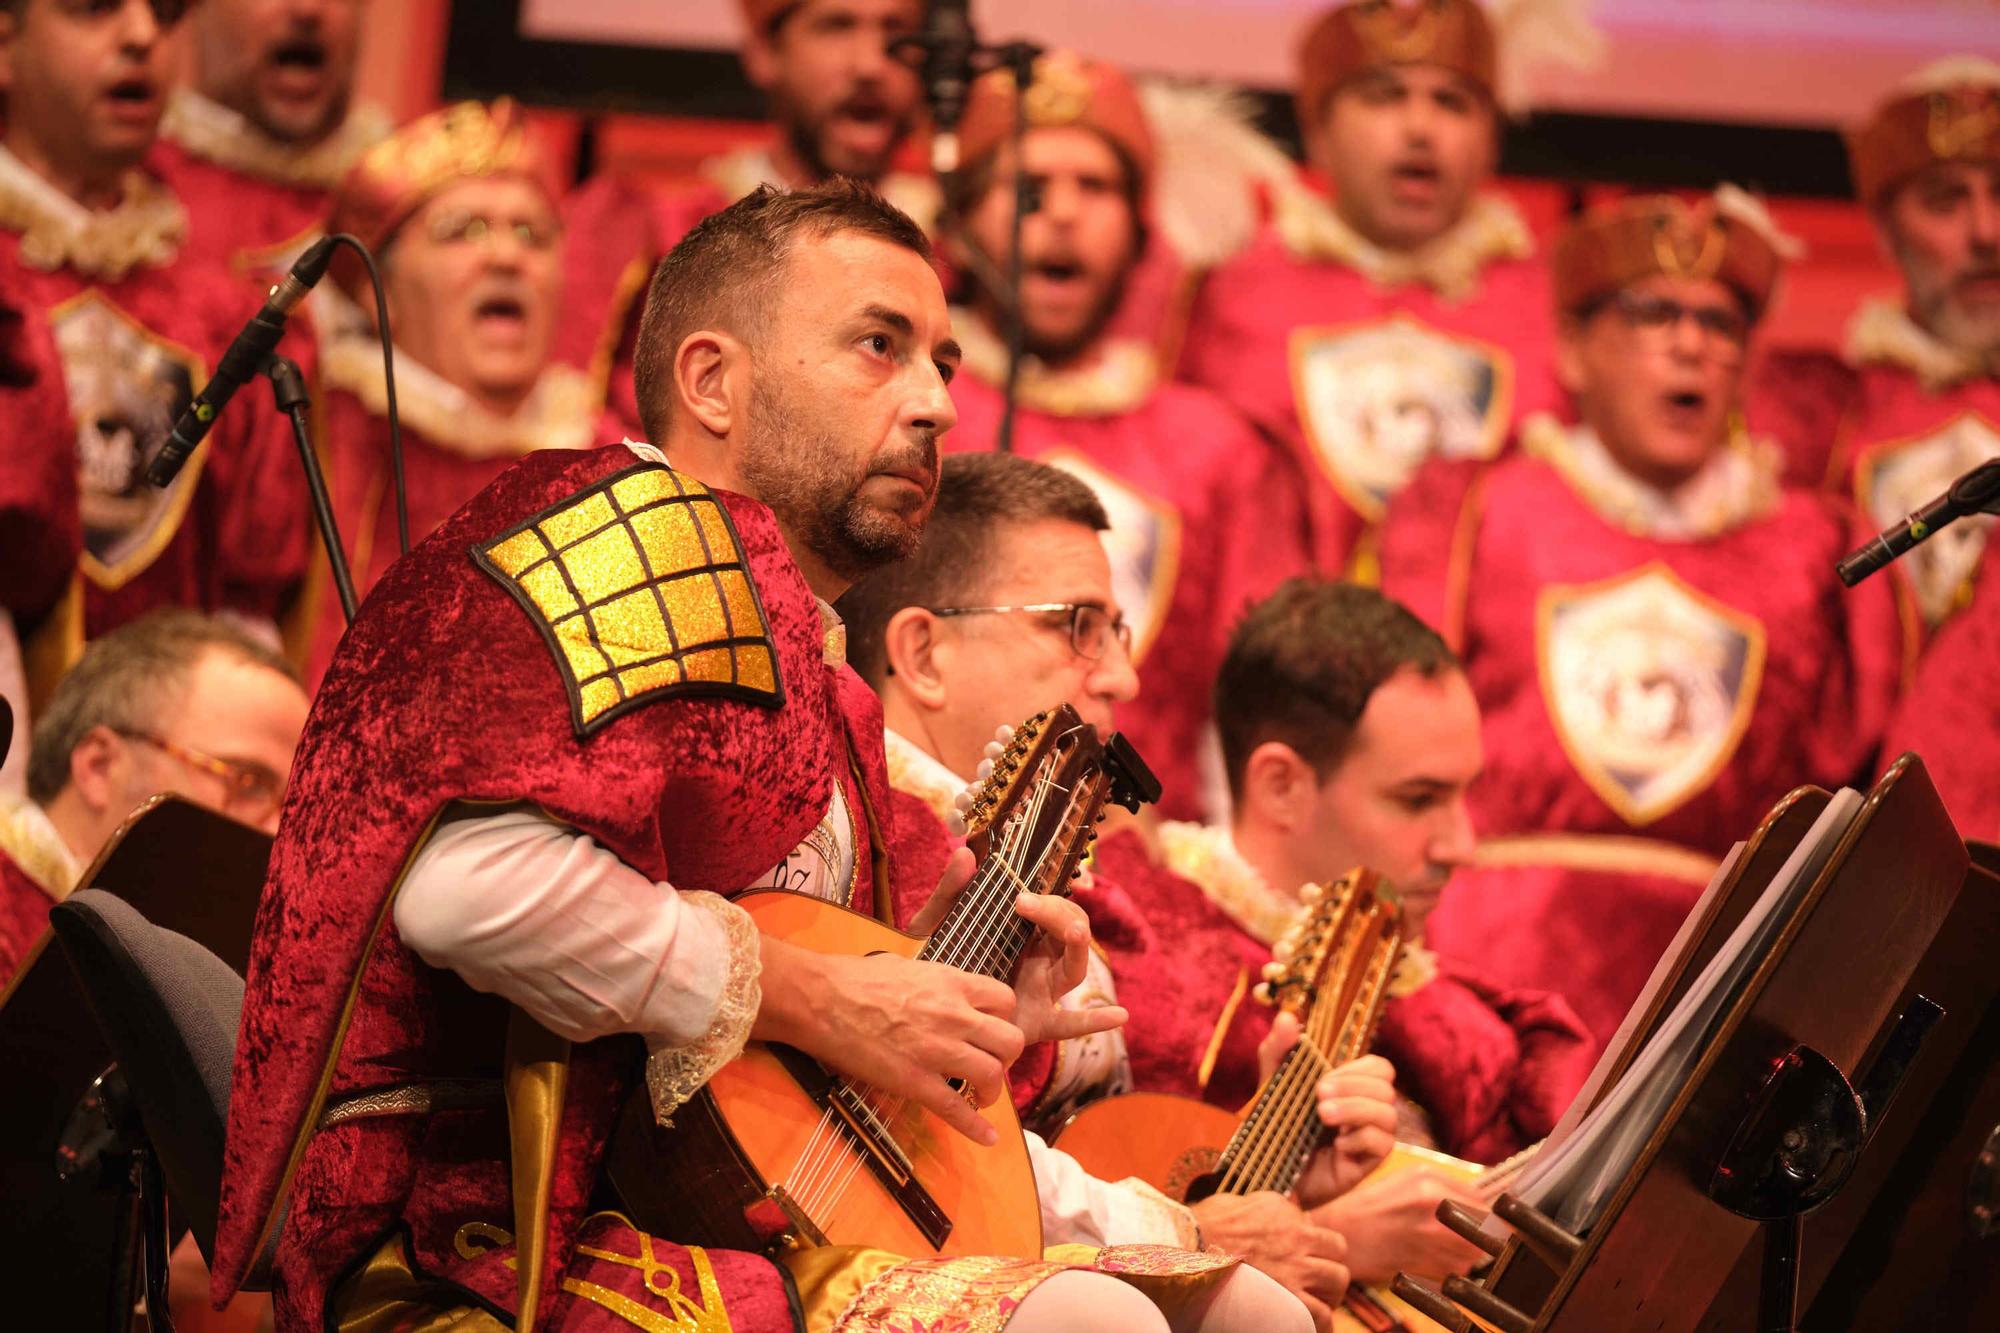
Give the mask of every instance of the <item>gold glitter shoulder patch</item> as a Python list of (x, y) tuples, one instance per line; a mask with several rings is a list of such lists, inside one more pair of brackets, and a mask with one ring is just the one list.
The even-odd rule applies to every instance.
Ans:
[(768, 623), (736, 530), (725, 508), (699, 481), (666, 467), (644, 463), (621, 471), (470, 550), (474, 561), (507, 589), (540, 629), (565, 681), (577, 735), (582, 738), (632, 707), (676, 695), (724, 696), (776, 709), (785, 698)]

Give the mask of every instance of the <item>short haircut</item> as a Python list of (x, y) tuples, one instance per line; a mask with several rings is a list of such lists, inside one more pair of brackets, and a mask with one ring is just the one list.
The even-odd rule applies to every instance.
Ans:
[(1051, 520), (1069, 522), (1100, 532), (1110, 527), (1105, 509), (1088, 485), (1068, 472), (1009, 453), (962, 453), (944, 457), (936, 503), (915, 552), (904, 560), (880, 567), (854, 584), (836, 605), (846, 625), (849, 661), (858, 673), (879, 689), (888, 672), (886, 632), (890, 620), (905, 607), (948, 607), (979, 595), (995, 539), (1006, 525)]
[(101, 726), (117, 731), (156, 731), (169, 711), (180, 705), (195, 665), (212, 650), (227, 653), (247, 663), (274, 671), (297, 683), (299, 674), (288, 660), (229, 619), (184, 609), (167, 609), (149, 613), (94, 640), (58, 684), (42, 714), (35, 718), (27, 772), (28, 796), (46, 805), (69, 783), (72, 752), (90, 731)]
[(675, 356), (686, 336), (702, 328), (721, 328), (749, 342), (762, 332), (772, 296), (779, 290), (785, 266), (800, 239), (818, 239), (854, 231), (905, 248), (931, 262), (933, 249), (921, 228), (870, 186), (844, 177), (811, 188), (786, 192), (766, 185), (697, 224), (656, 267), (649, 286), (634, 355), (635, 393), (642, 422), (652, 441), (664, 441), (669, 423)]
[(1460, 668), (1459, 659), (1439, 635), (1401, 604), (1374, 589), (1312, 576), (1291, 578), (1249, 611), (1233, 632), (1214, 688), (1214, 712), (1233, 797), (1240, 799), (1247, 761), (1259, 745), (1276, 740), (1294, 749), (1323, 780), (1341, 759), (1372, 693), (1399, 671), (1410, 668), (1429, 678)]

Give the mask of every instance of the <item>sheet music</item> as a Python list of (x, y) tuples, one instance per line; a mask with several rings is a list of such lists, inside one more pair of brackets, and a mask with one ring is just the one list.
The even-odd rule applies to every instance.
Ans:
[(1571, 1231), (1587, 1233), (1692, 1072), (1727, 1007), (1742, 990), (1823, 869), (1863, 805), (1863, 796), (1849, 788), (1836, 794), (1752, 908), (1671, 1011), (1625, 1073), (1568, 1139), (1536, 1158), (1522, 1174), (1515, 1193)]

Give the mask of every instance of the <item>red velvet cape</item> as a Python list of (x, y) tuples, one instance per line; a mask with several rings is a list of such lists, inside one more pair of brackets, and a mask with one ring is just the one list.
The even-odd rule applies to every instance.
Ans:
[[(417, 959), (398, 942), (388, 910), (401, 870), (435, 815), (451, 800), (531, 802), (607, 847), (640, 872), (683, 889), (734, 893), (793, 849), (826, 809), (830, 784), (859, 768), (858, 809), (887, 809), (879, 706), (852, 672), (825, 665), (818, 607), (762, 505), (718, 491), (759, 600), (782, 694), (643, 691), (582, 730), (567, 675), (531, 614), (472, 554), (531, 519), (631, 478), (674, 474), (620, 450), (538, 453), (507, 471), (386, 573), (337, 653), (302, 741), (258, 919), (236, 1061), (215, 1270), (219, 1298), (238, 1284), (282, 1195), (293, 1146), (318, 1113), (322, 1069), (331, 1095), (493, 1071), (503, 1007)], [(290, 1188), (278, 1255), (280, 1308), (317, 1320), (326, 1289), (349, 1263), (401, 1228), (410, 1234), (416, 1265), (509, 1310), (515, 1281), (502, 1247), (465, 1260), (453, 1240), (467, 1222), (509, 1225), (505, 1113), (481, 1109), (356, 1119), (310, 1136)], [(558, 1290), (613, 1116), (642, 1059), (638, 1039), (622, 1035), (575, 1049), (558, 1144), (543, 1308), (553, 1320), (569, 1297)], [(783, 1282), (762, 1258), (712, 1253), (737, 1328), (784, 1325)], [(873, 877), (862, 871), (854, 907), (871, 910)]]
[[(10, 278), (0, 299), (0, 436), (7, 444), (0, 451), (0, 570), (0, 605), (12, 614), (23, 633), (61, 597), (74, 574), (81, 549), (81, 521), (78, 505), (75, 433), (53, 338), (40, 309), (19, 303), (20, 289)], [(0, 276), (11, 272), (0, 264)]]
[(155, 144), (148, 157), (148, 166), (175, 188), (189, 216), (187, 248), (192, 253), (256, 280), (274, 280), (323, 229), (332, 192), (324, 187), (270, 181), (212, 161), (164, 137)]
[(1891, 724), (1884, 754), (1891, 757), (1913, 750), (1921, 756), (1964, 839), (2000, 843), (2000, 544), (1988, 543), (1973, 603), (1939, 630)]

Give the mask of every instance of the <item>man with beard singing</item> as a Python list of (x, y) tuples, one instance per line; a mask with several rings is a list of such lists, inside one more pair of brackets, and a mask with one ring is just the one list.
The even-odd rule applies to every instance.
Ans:
[[(827, 956), (763, 935), (732, 895), (775, 884), (869, 914), (888, 892), (880, 853), (888, 800), (879, 705), (846, 664), (833, 599), (865, 571), (910, 551), (934, 503), (938, 438), (956, 419), (945, 386), (960, 359), (923, 233), (866, 187), (842, 183), (792, 194), (761, 189), (695, 228), (654, 275), (637, 376), (656, 447), (541, 452), (504, 473), (387, 572), (337, 653), (306, 729), (259, 916), (237, 1052), (216, 1253), (217, 1296), (227, 1296), (275, 1235), (277, 1328), (286, 1333), (357, 1318), (592, 1331), (644, 1326), (790, 1330), (801, 1307), (817, 1329), (887, 1330), (976, 1318), (1022, 1330), (1166, 1329), (1158, 1298), (1183, 1328), (1304, 1328), (1305, 1312), (1254, 1270), (1222, 1257), (1149, 1247), (1060, 1263), (1025, 1256), (948, 1260), (821, 1246), (788, 1254), (789, 1277), (759, 1255), (669, 1244), (596, 1207), (603, 1155), (618, 1109), (635, 1087), (664, 1122), (750, 1039), (779, 1042), (940, 1117), (944, 1132), (994, 1140), (973, 1107), (1005, 1094), (1005, 1069), (1029, 1041), (1081, 1036), (1123, 1016), (1054, 1006), (1081, 975), (1090, 932), (1074, 903), (1025, 894), (1015, 909), (1040, 929), (1011, 983), (895, 955)], [(955, 892), (969, 868), (959, 856), (940, 887)]]
[(632, 386), (633, 355), (647, 276), (654, 264), (695, 222), (764, 184), (796, 189), (840, 176), (873, 183), (891, 201), (928, 229), (937, 211), (937, 192), (929, 177), (896, 171), (891, 165), (916, 119), (922, 88), (912, 68), (888, 53), (893, 41), (918, 30), (925, 0), (739, 0), (746, 31), (741, 57), (746, 75), (766, 97), (773, 133), (771, 144), (736, 149), (701, 164), (699, 184), (663, 192), (607, 172), (586, 183), (565, 202), (567, 299), (556, 345), (557, 355), (602, 377), (608, 403), (632, 431), (643, 425)]
[[(1128, 619), (1141, 689), (1119, 718), (1163, 782), (1162, 810), (1188, 816), (1220, 807), (1220, 783), (1205, 793), (1200, 763), (1212, 681), (1231, 625), (1246, 606), (1309, 563), (1303, 477), (1287, 453), (1269, 442), (1215, 392), (1164, 378), (1153, 340), (1119, 335), (1109, 329), (1144, 247), (1156, 152), (1144, 109), (1131, 83), (1114, 66), (1059, 51), (1040, 58), (1025, 108), (1028, 124), (1018, 168), (1010, 144), (1016, 101), (1011, 73), (992, 73), (975, 84), (961, 130), (963, 162), (954, 211), (966, 220), (962, 238), (946, 244), (978, 250), (986, 262), (967, 271), (1006, 270), (1018, 169), (1035, 181), (1039, 206), (1022, 221), (1024, 351), (1012, 449), (1077, 475), (1095, 492), (1112, 522), (1104, 539), (1118, 601)], [(973, 283), (954, 322), (966, 347), (965, 371), (952, 390), (962, 421), (947, 447), (974, 451), (996, 447), (1007, 370), (1002, 296)]]

